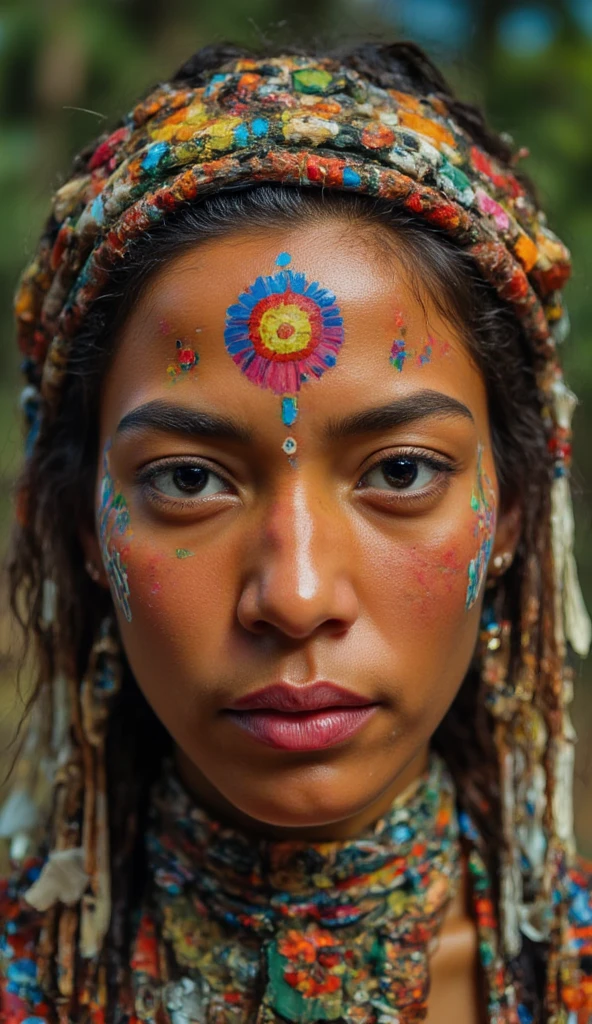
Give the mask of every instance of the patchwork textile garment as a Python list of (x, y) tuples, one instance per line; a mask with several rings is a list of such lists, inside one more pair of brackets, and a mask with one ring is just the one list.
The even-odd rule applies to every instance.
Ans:
[[(394, 803), (388, 814), (357, 840), (311, 844), (256, 839), (211, 819), (187, 793), (170, 764), (153, 792), (146, 844), (148, 871), (142, 906), (135, 912), (135, 937), (131, 951), (131, 988), (119, 991), (117, 1022), (169, 1024), (344, 1021), (348, 1024), (414, 1024), (424, 1019), (429, 988), (429, 962), (447, 906), (459, 886), (461, 835), (474, 847), (469, 859), (470, 882), (479, 936), (479, 951), (490, 1024), (527, 1024), (535, 1019), (520, 997), (521, 963), (505, 965), (499, 954), (491, 887), (471, 824), (456, 811), (454, 785), (442, 761), (435, 754), (425, 775)], [(14, 885), (0, 890), (0, 913), (4, 926), (0, 950), (4, 966), (0, 1020), (7, 1024), (44, 1024), (52, 1019), (36, 980), (33, 956), (41, 916), (25, 909)], [(572, 873), (572, 942), (592, 954), (592, 906), (588, 877), (581, 871)], [(91, 1003), (77, 1019), (103, 1024), (103, 1010)], [(20, 880), (24, 888), (38, 875), (40, 864), (29, 864)], [(582, 982), (592, 994), (592, 973)]]

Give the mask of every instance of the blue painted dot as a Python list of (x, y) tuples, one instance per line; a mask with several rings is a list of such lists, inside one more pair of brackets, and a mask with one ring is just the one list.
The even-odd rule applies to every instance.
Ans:
[(292, 258), (290, 254), (286, 252), (281, 252), (278, 256), (275, 262), (277, 266), (282, 267), (286, 266), (290, 263)]
[(336, 363), (336, 358), (334, 354), (330, 353), (324, 356), (324, 361), (327, 366), (330, 367), (334, 366)]
[(239, 124), (234, 130), (234, 138), (238, 145), (243, 146), (247, 146), (249, 139), (249, 132), (247, 124)]
[(258, 117), (253, 120), (251, 127), (254, 137), (261, 137), (268, 133), (269, 127), (269, 122), (264, 118)]
[(359, 174), (355, 171), (350, 168), (345, 168), (343, 171), (343, 182), (344, 186), (351, 187), (358, 187), (361, 183), (361, 178)]
[(168, 151), (169, 147), (167, 143), (163, 142), (158, 142), (149, 147), (141, 165), (144, 170), (149, 171), (155, 170), (161, 160)]

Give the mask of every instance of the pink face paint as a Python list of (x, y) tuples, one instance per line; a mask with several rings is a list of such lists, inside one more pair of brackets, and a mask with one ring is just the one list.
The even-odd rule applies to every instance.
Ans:
[(122, 544), (122, 539), (131, 537), (130, 519), (129, 510), (125, 498), (114, 481), (110, 471), (109, 452), (111, 442), (107, 441), (103, 453), (103, 475), (100, 488), (97, 513), (98, 532), (102, 558), (113, 596), (128, 622), (132, 620), (132, 615), (129, 602), (130, 592), (125, 559), (129, 549), (129, 541)]
[(159, 322), (159, 332), (163, 335), (167, 335), (171, 333), (171, 327), (169, 323), (166, 319), (161, 319)]
[(430, 362), (432, 356), (433, 348), (432, 344), (428, 342), (423, 347), (419, 353), (417, 357), (417, 361), (418, 365), (422, 366)]
[(468, 611), (477, 600), (487, 569), (494, 537), (496, 524), (496, 503), (495, 492), (491, 481), (483, 467), (483, 446), (479, 443), (477, 455), (477, 475), (476, 484), (471, 495), (471, 507), (476, 516), (474, 531), (475, 536), (479, 541), (479, 547), (476, 556), (470, 561), (468, 571), (468, 582), (466, 598), (466, 607)]

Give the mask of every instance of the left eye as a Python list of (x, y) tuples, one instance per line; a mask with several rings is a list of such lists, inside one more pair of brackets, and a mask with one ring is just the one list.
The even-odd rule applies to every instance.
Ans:
[(153, 488), (170, 498), (190, 498), (195, 496), (207, 497), (224, 489), (226, 485), (222, 479), (206, 467), (196, 464), (182, 464), (156, 471), (150, 475), (150, 483)]
[(449, 467), (432, 463), (427, 460), (409, 456), (403, 455), (383, 460), (370, 469), (363, 477), (366, 486), (377, 488), (384, 488), (385, 482), (388, 487), (398, 491), (420, 491), (430, 485), (442, 470)]

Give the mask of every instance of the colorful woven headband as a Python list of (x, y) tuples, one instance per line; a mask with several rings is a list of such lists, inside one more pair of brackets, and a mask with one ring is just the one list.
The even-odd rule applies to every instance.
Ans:
[[(162, 85), (140, 103), (111, 135), (102, 138), (71, 179), (55, 195), (52, 215), (35, 257), (23, 277), (16, 298), (16, 314), (30, 401), (35, 406), (39, 388), (49, 413), (56, 409), (71, 344), (90, 306), (107, 285), (109, 274), (135, 239), (182, 205), (230, 185), (270, 182), (329, 187), (397, 201), (409, 211), (442, 230), (473, 257), (483, 276), (514, 310), (532, 344), (558, 478), (565, 478), (569, 452), (569, 413), (575, 401), (565, 387), (555, 360), (555, 344), (567, 331), (559, 290), (570, 274), (569, 251), (546, 227), (545, 217), (518, 179), (476, 144), (454, 120), (441, 96), (417, 97), (391, 89), (380, 88), (335, 60), (288, 56), (262, 60), (242, 59), (223, 64), (201, 87)], [(588, 629), (576, 584), (567, 599), (579, 621), (566, 631), (576, 649), (584, 651)], [(559, 591), (563, 592), (571, 552), (557, 550)]]

